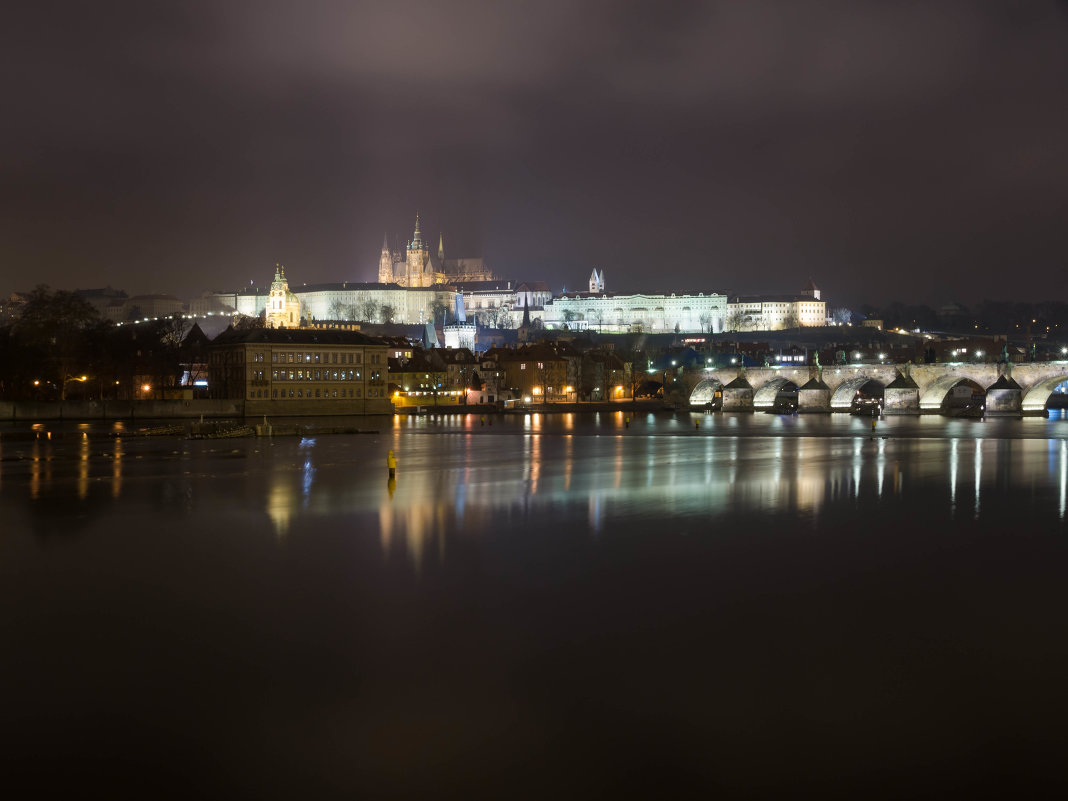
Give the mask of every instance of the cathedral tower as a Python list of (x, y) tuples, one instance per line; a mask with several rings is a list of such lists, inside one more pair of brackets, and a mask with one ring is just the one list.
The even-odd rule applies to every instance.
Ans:
[(422, 238), (419, 217), (417, 213), (415, 224), (415, 228), (412, 241), (408, 243), (406, 265), (407, 287), (418, 287), (429, 286), (430, 282), (426, 280), (424, 273), (426, 265), (429, 260), (429, 248)]
[(380, 255), (379, 274), (378, 279), (379, 283), (393, 283), (395, 280), (393, 273), (393, 261), (388, 245), (388, 238), (384, 235), (382, 250)]

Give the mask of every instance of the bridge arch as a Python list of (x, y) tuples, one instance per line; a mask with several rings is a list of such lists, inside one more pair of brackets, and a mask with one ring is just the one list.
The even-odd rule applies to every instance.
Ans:
[(1064, 374), (1044, 379), (1039, 381), (1027, 391), (1023, 398), (1022, 408), (1025, 413), (1032, 412), (1044, 412), (1047, 404), (1055, 388), (1068, 380), (1068, 371)]
[(843, 381), (834, 391), (831, 398), (831, 411), (850, 411), (856, 394), (861, 388), (870, 383), (878, 385), (880, 389), (885, 390), (885, 384), (877, 379), (863, 375)]
[(713, 378), (709, 378), (701, 381), (695, 386), (690, 396), (689, 400), (690, 406), (704, 406), (714, 403), (716, 392), (721, 391), (724, 385), (718, 380)]
[(962, 384), (972, 387), (973, 391), (986, 392), (981, 383), (965, 376), (955, 375), (941, 376), (929, 384), (924, 390), (920, 398), (920, 411), (938, 412), (942, 410), (953, 389)]
[(771, 379), (754, 392), (754, 397), (753, 401), (755, 409), (769, 409), (774, 407), (779, 393), (785, 391), (797, 391), (797, 384), (787, 378), (781, 377), (777, 377)]

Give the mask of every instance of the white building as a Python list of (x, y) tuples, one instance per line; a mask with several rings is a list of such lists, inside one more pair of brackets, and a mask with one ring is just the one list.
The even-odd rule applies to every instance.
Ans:
[(819, 327), (827, 324), (826, 302), (822, 300), (820, 291), (811, 279), (803, 291), (797, 294), (738, 296), (730, 298), (727, 305), (726, 328), (732, 331), (746, 331), (779, 330), (797, 327)]
[[(289, 289), (300, 301), (303, 316), (310, 320), (343, 320), (408, 324), (422, 324), (432, 321), (435, 313), (440, 316), (442, 309), (453, 309), (458, 292), (444, 285), (416, 288), (406, 288), (391, 284), (342, 282), (321, 284), (290, 285)], [(234, 308), (237, 313), (252, 317), (259, 316), (269, 305), (269, 292), (264, 289), (251, 289), (236, 293), (212, 293), (214, 301), (224, 308)]]
[[(547, 328), (561, 328), (565, 325), (572, 329), (586, 329), (607, 332), (622, 332), (689, 333), (693, 332), (716, 333), (723, 331), (727, 314), (727, 296), (712, 292), (656, 294), (635, 294), (578, 292), (564, 294), (547, 303), (540, 315), (532, 311), (531, 318), (540, 317)], [(512, 315), (522, 315), (522, 309), (515, 309)]]
[(500, 316), (515, 306), (516, 289), (512, 281), (504, 280), (500, 281), (472, 281), (458, 282), (451, 285), (462, 295), (466, 317), (476, 319), (484, 325), (494, 327)]

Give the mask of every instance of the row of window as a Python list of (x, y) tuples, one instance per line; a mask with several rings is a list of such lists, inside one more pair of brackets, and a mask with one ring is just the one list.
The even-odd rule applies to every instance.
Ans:
[[(360, 398), (362, 394), (360, 388), (350, 389), (313, 389), (272, 389), (270, 397), (274, 399), (284, 399), (288, 398), (301, 399), (310, 399), (314, 398), (329, 399)], [(266, 390), (250, 390), (249, 399), (266, 399), (268, 395)], [(371, 398), (371, 391), (367, 394)]]
[(278, 381), (323, 380), (361, 380), (361, 370), (302, 370), (282, 370), (273, 370), (272, 375), (273, 380)]
[[(362, 353), (356, 352), (335, 352), (326, 353), (316, 352), (272, 352), (272, 363), (341, 364), (360, 364), (362, 360)], [(373, 354), (371, 362), (376, 364), (377, 354)]]

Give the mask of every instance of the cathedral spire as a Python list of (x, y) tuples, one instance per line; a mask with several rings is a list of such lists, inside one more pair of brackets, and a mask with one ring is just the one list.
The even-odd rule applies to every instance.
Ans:
[(445, 258), (444, 253), (443, 238), (443, 234), (439, 232), (438, 259), (443, 262)]
[(412, 243), (412, 249), (415, 250), (422, 249), (423, 242), (421, 234), (419, 214), (417, 213), (415, 222), (415, 226)]
[(388, 240), (388, 236), (384, 232), (384, 237), (383, 241), (382, 250), (383, 253), (389, 253)]

